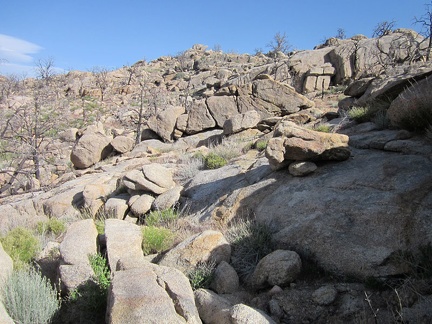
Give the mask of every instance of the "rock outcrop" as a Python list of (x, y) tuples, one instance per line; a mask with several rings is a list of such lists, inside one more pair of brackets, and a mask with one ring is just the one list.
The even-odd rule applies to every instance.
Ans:
[(229, 262), (231, 255), (231, 247), (223, 235), (223, 234), (217, 231), (208, 230), (191, 237), (178, 245), (166, 253), (159, 262), (158, 264), (173, 267), (178, 269), (185, 273), (187, 273), (194, 269), (199, 263), (214, 262), (217, 264), (223, 261)]
[(60, 256), (59, 277), (62, 287), (62, 291), (69, 292), (90, 280), (94, 274), (90, 265), (89, 256), (97, 254), (97, 237), (98, 235), (96, 227), (92, 219), (87, 219), (73, 223), (68, 229), (66, 234), (60, 246)]
[(273, 136), (269, 141), (266, 150), (266, 156), (269, 160), (270, 164), (274, 169), (278, 169), (285, 165), (284, 162), (289, 161), (304, 161), (333, 160), (342, 161), (350, 158), (350, 151), (348, 147), (348, 136), (340, 134), (330, 133), (324, 133), (311, 130), (301, 127), (286, 119), (282, 119), (275, 128)]
[(107, 157), (112, 150), (111, 142), (112, 138), (111, 137), (99, 132), (91, 132), (87, 131), (77, 142), (72, 150), (70, 157), (72, 164), (78, 169), (84, 169), (89, 167), (102, 160)]
[(159, 323), (163, 322), (168, 323), (201, 323), (195, 304), (193, 293), (187, 278), (180, 272), (174, 269), (155, 266), (148, 263), (146, 266), (144, 263), (141, 267), (120, 271), (114, 273), (108, 297), (107, 319), (107, 323), (116, 324), (125, 323)]

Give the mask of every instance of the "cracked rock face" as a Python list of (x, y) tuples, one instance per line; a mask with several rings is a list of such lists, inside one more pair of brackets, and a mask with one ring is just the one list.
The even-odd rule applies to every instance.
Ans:
[(107, 323), (193, 323), (201, 323), (195, 303), (193, 293), (187, 278), (180, 271), (170, 268), (157, 266), (149, 263), (144, 263), (142, 267), (115, 272), (113, 276), (111, 287), (108, 298), (107, 317)]

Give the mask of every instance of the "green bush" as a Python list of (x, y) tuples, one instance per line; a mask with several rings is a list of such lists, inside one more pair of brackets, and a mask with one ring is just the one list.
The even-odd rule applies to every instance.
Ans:
[(171, 230), (161, 227), (149, 226), (145, 226), (142, 228), (143, 238), (142, 247), (144, 255), (155, 253), (159, 253), (168, 249), (171, 248), (174, 242), (175, 235)]
[(175, 209), (171, 208), (167, 208), (169, 209), (152, 211), (145, 217), (145, 222), (147, 226), (159, 226), (166, 225), (172, 222), (178, 220), (179, 216), (178, 212)]
[(271, 233), (268, 227), (249, 220), (240, 219), (229, 228), (225, 234), (226, 238), (232, 247), (231, 264), (238, 274), (241, 280), (246, 281), (253, 272), (260, 259), (272, 252), (271, 237)]
[(205, 158), (205, 167), (208, 169), (216, 169), (224, 166), (227, 164), (227, 160), (224, 158), (214, 153), (209, 153)]
[(109, 288), (110, 284), (110, 272), (107, 264), (107, 260), (101, 255), (100, 254), (96, 254), (94, 255), (90, 255), (89, 258), (90, 264), (95, 275), (95, 279), (97, 283), (103, 290), (107, 290)]
[(21, 270), (13, 272), (6, 282), (1, 293), (3, 303), (8, 313), (16, 323), (30, 324), (37, 323), (50, 323), (60, 307), (57, 291), (51, 285), (47, 279), (34, 269), (30, 268), (29, 269)]
[(1, 238), (0, 240), (6, 253), (11, 257), (14, 263), (14, 269), (21, 269), (27, 265), (33, 260), (40, 249), (40, 243), (39, 241), (30, 230), (20, 227), (18, 227), (8, 232), (6, 236)]
[(374, 113), (370, 107), (352, 107), (348, 112), (348, 117), (358, 122), (359, 123), (361, 123), (369, 121), (373, 118), (374, 114)]
[(55, 234), (53, 235), (58, 235), (66, 231), (66, 227), (65, 223), (55, 218), (50, 218), (48, 221), (44, 222), (38, 222), (37, 225), (37, 231), (39, 234), (50, 233)]
[(214, 271), (216, 266), (215, 262), (200, 262), (202, 263), (198, 263), (194, 270), (190, 271), (188, 274), (188, 276), (192, 289), (195, 290), (202, 288), (209, 288), (210, 285), (213, 278)]
[(331, 132), (332, 128), (330, 125), (326, 124), (317, 124), (319, 125), (315, 125), (314, 128), (315, 131), (329, 133)]
[(100, 319), (104, 319), (106, 311), (108, 293), (110, 285), (110, 272), (107, 264), (107, 260), (100, 254), (89, 255), (88, 258), (94, 274), (93, 278), (87, 281), (74, 290), (71, 291), (63, 304), (61, 315), (62, 317), (58, 322), (77, 323), (105, 323)]
[(255, 144), (256, 149), (261, 152), (265, 150), (267, 146), (268, 142), (267, 140), (258, 140)]

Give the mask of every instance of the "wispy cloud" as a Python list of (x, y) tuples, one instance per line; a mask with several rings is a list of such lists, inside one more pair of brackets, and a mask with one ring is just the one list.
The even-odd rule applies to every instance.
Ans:
[(0, 58), (4, 59), (11, 63), (31, 63), (33, 60), (32, 54), (36, 54), (44, 48), (36, 44), (21, 39), (6, 35), (0, 33)]
[(22, 74), (24, 73), (33, 74), (34, 66), (34, 59), (33, 55), (39, 53), (43, 48), (38, 45), (25, 40), (3, 34), (0, 34), (0, 74)]

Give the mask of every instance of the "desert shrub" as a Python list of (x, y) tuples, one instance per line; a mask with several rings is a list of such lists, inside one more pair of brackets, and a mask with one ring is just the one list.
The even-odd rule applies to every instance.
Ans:
[(248, 142), (247, 144), (243, 146), (242, 150), (242, 154), (243, 152), (244, 154), (248, 152), (249, 151), (254, 148), (254, 143), (252, 142)]
[(55, 234), (53, 235), (58, 235), (66, 231), (66, 227), (65, 223), (55, 218), (50, 218), (48, 221), (44, 222), (39, 222), (37, 223), (37, 227), (36, 229), (39, 234), (50, 233)]
[(110, 272), (107, 264), (107, 260), (100, 254), (89, 255), (88, 258), (94, 274), (92, 278), (70, 292), (62, 306), (63, 306), (61, 314), (65, 319), (60, 319), (60, 322), (66, 321), (72, 323), (72, 322), (81, 323), (104, 323), (103, 319), (104, 319), (107, 306), (107, 298), (110, 285)]
[(267, 140), (259, 140), (255, 143), (255, 147), (259, 152), (260, 150), (260, 152), (265, 150), (267, 146), (268, 142)]
[(419, 88), (412, 90), (408, 90), (404, 95), (399, 97), (397, 111), (393, 111), (391, 119), (393, 123), (397, 126), (407, 130), (422, 133), (432, 124), (432, 94), (429, 86), (427, 89), (423, 86), (419, 91)]
[(56, 314), (60, 307), (57, 291), (51, 285), (49, 281), (38, 272), (32, 268), (24, 269), (13, 272), (6, 282), (1, 292), (2, 301), (8, 313), (16, 323), (30, 324), (35, 323), (50, 323)]
[(213, 278), (214, 271), (216, 266), (215, 262), (209, 261), (211, 262), (204, 262), (198, 263), (194, 269), (188, 273), (187, 277), (188, 276), (192, 289), (195, 290), (202, 288), (209, 288), (210, 285)]
[(389, 127), (390, 122), (387, 116), (386, 110), (381, 109), (376, 112), (371, 120), (373, 123), (377, 125), (378, 129), (385, 129)]
[(205, 167), (208, 169), (216, 169), (224, 166), (227, 164), (227, 160), (223, 157), (214, 153), (210, 152), (205, 158)]
[(90, 255), (89, 258), (90, 264), (95, 275), (95, 279), (97, 284), (101, 287), (102, 290), (106, 290), (109, 288), (110, 284), (110, 272), (107, 264), (107, 260), (100, 254), (93, 254), (95, 255)]
[(373, 118), (374, 114), (373, 110), (368, 106), (364, 107), (352, 107), (348, 112), (348, 117), (358, 122), (359, 123), (361, 123), (369, 121)]
[(147, 226), (161, 226), (166, 225), (177, 220), (179, 217), (179, 213), (173, 208), (167, 208), (169, 209), (152, 211), (145, 217), (145, 222)]
[(313, 130), (321, 132), (330, 133), (332, 131), (332, 127), (330, 125), (326, 124), (320, 124), (322, 123), (315, 125), (313, 128)]
[(40, 249), (40, 245), (39, 241), (31, 231), (27, 229), (21, 227), (17, 227), (9, 232), (4, 237), (0, 238), (0, 240), (6, 253), (12, 258), (14, 265), (14, 269), (20, 269), (24, 267), (30, 263), (35, 257), (37, 253)]
[(211, 145), (209, 148), (211, 152), (212, 153), (228, 161), (240, 156), (243, 154), (242, 150), (244, 147), (245, 143), (248, 139), (242, 138), (244, 139), (234, 138), (230, 138), (222, 140), (222, 142), (216, 145)]
[(271, 234), (268, 227), (249, 220), (241, 219), (229, 227), (225, 234), (226, 238), (232, 247), (231, 264), (238, 274), (240, 279), (246, 281), (253, 272), (260, 259), (261, 259), (272, 251), (271, 238)]
[(419, 246), (416, 251), (409, 250), (399, 250), (392, 254), (390, 258), (391, 262), (398, 264), (402, 264), (406, 268), (410, 269), (409, 273), (411, 277), (425, 279), (432, 278), (432, 246), (431, 242), (427, 242), (429, 243)]
[(151, 226), (145, 226), (142, 228), (143, 238), (142, 247), (144, 255), (155, 253), (159, 253), (168, 249), (172, 247), (174, 240), (175, 236), (173, 232), (169, 229), (161, 227)]
[(117, 217), (113, 214), (104, 212), (98, 212), (94, 217), (92, 211), (88, 208), (81, 208), (80, 211), (80, 218), (83, 219), (93, 219), (97, 230), (98, 234), (102, 235), (105, 231), (105, 219), (116, 218)]
[(193, 156), (189, 158), (185, 161), (182, 164), (176, 171), (174, 175), (176, 181), (181, 183), (185, 183), (188, 180), (195, 176), (198, 172), (204, 168), (204, 156), (201, 155), (200, 157), (193, 157)]

